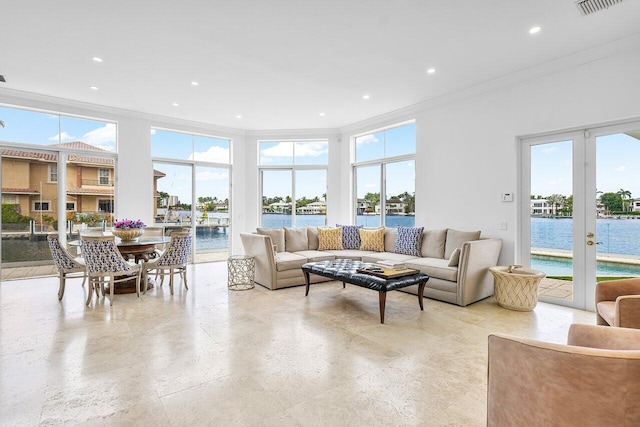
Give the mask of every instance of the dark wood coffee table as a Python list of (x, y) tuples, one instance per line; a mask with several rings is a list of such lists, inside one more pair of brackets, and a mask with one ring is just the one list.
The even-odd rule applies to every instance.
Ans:
[(308, 296), (310, 288), (310, 274), (314, 274), (340, 281), (342, 281), (344, 289), (346, 283), (374, 290), (379, 292), (380, 322), (384, 325), (384, 317), (387, 292), (413, 285), (418, 285), (418, 299), (420, 310), (423, 310), (423, 296), (424, 288), (429, 278), (426, 274), (421, 273), (416, 270), (406, 271), (405, 274), (398, 274), (398, 272), (391, 278), (384, 274), (372, 274), (364, 272), (366, 268), (374, 267), (374, 264), (350, 260), (336, 260), (332, 261), (327, 261), (306, 263), (302, 267), (306, 284), (306, 291), (305, 296)]

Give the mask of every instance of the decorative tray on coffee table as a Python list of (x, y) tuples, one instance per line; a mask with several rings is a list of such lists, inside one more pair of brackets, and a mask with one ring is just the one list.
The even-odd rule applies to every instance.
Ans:
[(378, 269), (374, 270), (366, 269), (357, 269), (356, 271), (359, 273), (372, 275), (378, 277), (385, 279), (392, 279), (401, 277), (408, 276), (420, 273), (420, 271), (418, 270), (406, 268), (406, 269), (397, 270), (389, 269)]

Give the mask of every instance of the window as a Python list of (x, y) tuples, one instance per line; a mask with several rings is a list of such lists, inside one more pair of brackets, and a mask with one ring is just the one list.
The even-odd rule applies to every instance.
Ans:
[(2, 197), (2, 204), (18, 204), (19, 202), (19, 196), (14, 194), (3, 194)]
[(413, 226), (415, 221), (415, 124), (413, 122), (356, 136), (354, 142), (355, 161), (353, 165), (353, 171), (355, 191), (354, 209), (355, 223), (367, 227), (377, 227), (382, 225), (390, 227), (405, 226)]
[(76, 206), (75, 202), (66, 202), (66, 211), (74, 211), (76, 210)]
[(33, 209), (35, 211), (50, 211), (50, 202), (48, 201), (36, 201), (38, 202), (34, 202)]
[(109, 199), (98, 199), (98, 212), (103, 213), (113, 213), (114, 211), (113, 200)]
[(230, 149), (231, 141), (227, 139), (158, 129), (151, 129), (151, 145), (154, 174), (154, 210), (155, 222), (164, 225), (165, 229), (178, 229), (195, 226), (194, 234), (195, 239), (194, 260), (198, 262), (227, 259), (228, 255), (230, 228)]
[(261, 185), (261, 224), (263, 228), (318, 226), (326, 225), (326, 198), (328, 151), (328, 140), (307, 140), (305, 141), (259, 141), (259, 154)]
[(108, 169), (99, 169), (99, 185), (106, 186), (111, 185), (110, 179), (110, 170)]
[(58, 168), (57, 164), (50, 164), (48, 167), (48, 182), (53, 183), (57, 183), (58, 181)]

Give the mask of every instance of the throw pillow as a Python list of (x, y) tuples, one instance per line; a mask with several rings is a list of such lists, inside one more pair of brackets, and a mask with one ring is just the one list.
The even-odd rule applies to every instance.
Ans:
[(328, 250), (343, 250), (342, 241), (342, 227), (330, 228), (322, 228), (318, 227), (318, 241), (319, 239), (318, 249), (319, 251)]
[(421, 244), (424, 227), (408, 227), (398, 226), (397, 230), (397, 234), (395, 242), (394, 253), (409, 255), (420, 257), (421, 255)]
[(461, 231), (450, 229), (448, 229), (446, 238), (444, 258), (448, 259), (456, 248), (461, 248), (463, 244), (468, 241), (474, 241), (479, 239), (481, 232), (479, 231)]
[(461, 250), (460, 248), (456, 248), (451, 255), (449, 259), (448, 266), (450, 267), (454, 267), (458, 266), (459, 262), (460, 252), (461, 254)]
[(384, 226), (376, 229), (368, 229), (360, 228), (359, 231), (361, 241), (360, 250), (365, 251), (369, 251), (384, 252)]
[(308, 245), (308, 249), (311, 250), (317, 250), (319, 245), (317, 227), (315, 227), (309, 226), (311, 227), (307, 227)]
[(261, 235), (271, 236), (272, 244), (276, 246), (276, 252), (285, 252), (285, 234), (284, 229), (280, 228), (281, 229), (269, 229), (257, 228), (257, 233)]
[(285, 235), (285, 247), (287, 252), (291, 252), (304, 251), (308, 250), (308, 238), (307, 231), (306, 227), (298, 228), (292, 228), (284, 227)]
[(337, 224), (336, 227), (342, 227), (342, 244), (344, 249), (359, 249), (361, 241), (358, 229), (359, 230), (363, 226), (341, 225)]

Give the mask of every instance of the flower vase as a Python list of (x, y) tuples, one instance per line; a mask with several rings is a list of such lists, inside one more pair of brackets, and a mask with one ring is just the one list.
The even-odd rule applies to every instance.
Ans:
[(113, 230), (113, 235), (118, 237), (123, 241), (131, 241), (135, 240), (139, 237), (144, 233), (144, 229), (140, 228), (123, 229), (115, 228)]

